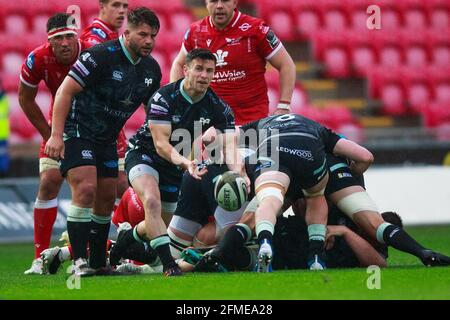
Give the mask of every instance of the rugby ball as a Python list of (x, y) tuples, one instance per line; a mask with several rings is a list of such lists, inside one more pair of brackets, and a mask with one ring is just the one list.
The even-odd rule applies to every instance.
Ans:
[(215, 184), (214, 191), (214, 196), (216, 201), (220, 207), (227, 211), (234, 211), (239, 210), (246, 201), (248, 196), (246, 186), (245, 180), (236, 172), (232, 171), (227, 171), (218, 178)]

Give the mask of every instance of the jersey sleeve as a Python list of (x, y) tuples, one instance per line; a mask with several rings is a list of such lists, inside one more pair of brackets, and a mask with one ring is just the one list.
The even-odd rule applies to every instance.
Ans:
[(21, 69), (20, 78), (21, 82), (22, 82), (28, 86), (33, 88), (38, 86), (43, 77), (39, 63), (39, 59), (34, 51), (29, 54), (27, 58), (23, 64)]
[(87, 46), (87, 48), (89, 48), (96, 45), (104, 42), (108, 40), (108, 36), (101, 28), (97, 28), (93, 27), (84, 32), (81, 38), (81, 39)]
[(283, 46), (282, 42), (279, 39), (274, 32), (272, 28), (269, 27), (266, 23), (262, 21), (259, 26), (256, 32), (256, 36), (258, 43), (258, 50), (263, 57), (267, 60), (271, 59)]
[(164, 124), (171, 125), (172, 118), (170, 105), (165, 97), (161, 93), (159, 89), (151, 98), (148, 103), (147, 110), (147, 120), (152, 124)]
[(220, 99), (219, 98), (217, 102), (214, 106), (214, 120), (212, 126), (217, 130), (224, 133), (230, 130), (235, 131), (235, 121), (234, 114), (230, 106)]
[(73, 66), (69, 72), (68, 75), (76, 81), (81, 87), (85, 88), (95, 84), (101, 75), (102, 65), (104, 65), (107, 58), (107, 54), (106, 50), (102, 50), (104, 46), (97, 46), (82, 52), (79, 58)]
[(190, 51), (195, 48), (193, 42), (192, 26), (190, 26), (185, 33), (182, 44), (182, 51), (183, 49), (186, 55), (189, 51)]
[(330, 129), (325, 127), (322, 127), (320, 133), (323, 142), (325, 146), (325, 151), (332, 154), (334, 148), (336, 144), (342, 137), (340, 136)]

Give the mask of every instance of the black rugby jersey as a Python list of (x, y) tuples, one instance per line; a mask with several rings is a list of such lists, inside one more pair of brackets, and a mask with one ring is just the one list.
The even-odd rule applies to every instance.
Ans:
[(276, 115), (267, 117), (247, 124), (241, 127), (242, 131), (248, 134), (251, 129), (255, 130), (258, 135), (258, 146), (246, 145), (252, 149), (255, 149), (263, 143), (268, 137), (280, 134), (282, 136), (293, 136), (297, 135), (316, 140), (319, 140), (324, 146), (324, 151), (331, 154), (337, 141), (342, 138), (331, 130), (312, 120), (297, 114), (288, 114), (284, 115)]
[[(160, 158), (163, 162), (168, 162), (158, 156), (156, 150), (151, 134), (148, 123), (171, 125), (172, 132), (170, 142), (174, 146), (180, 143), (191, 143), (198, 137), (209, 128), (213, 127), (223, 133), (228, 130), (235, 130), (235, 125), (234, 114), (229, 106), (223, 101), (209, 87), (203, 98), (199, 101), (194, 103), (182, 88), (184, 79), (180, 79), (161, 88), (153, 95), (148, 104), (146, 121), (133, 137), (129, 138), (129, 149), (144, 149), (146, 153), (153, 155), (156, 159)], [(188, 154), (182, 154), (183, 156), (188, 157)]]
[(155, 91), (160, 87), (161, 71), (159, 64), (151, 56), (140, 58), (134, 63), (125, 46), (123, 37), (115, 40), (99, 44), (83, 52), (72, 68), (68, 75), (83, 87), (83, 91), (76, 95), (72, 101), (72, 106), (65, 123), (65, 138), (72, 137), (78, 137), (98, 143), (110, 144), (116, 142), (119, 133), (125, 123), (142, 103), (146, 104)]

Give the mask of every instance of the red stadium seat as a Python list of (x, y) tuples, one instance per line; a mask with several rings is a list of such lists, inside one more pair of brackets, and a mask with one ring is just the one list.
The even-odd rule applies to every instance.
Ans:
[(330, 10), (326, 10), (323, 13), (324, 27), (329, 30), (338, 31), (343, 31), (348, 28), (349, 28), (349, 25), (346, 14), (343, 10), (332, 9)]
[(46, 38), (47, 32), (47, 22), (50, 16), (48, 15), (41, 14), (41, 15), (34, 16), (32, 19), (32, 33), (36, 36), (41, 36)]
[(379, 61), (379, 65), (390, 67), (397, 67), (401, 65), (403, 61), (403, 58), (401, 44), (400, 42), (401, 34), (397, 32), (384, 32), (382, 29), (375, 32), (374, 35), (373, 40), (377, 49)]
[(438, 8), (436, 9), (432, 9), (430, 13), (430, 24), (433, 29), (437, 30), (441, 30), (450, 28), (450, 12), (446, 9), (442, 8)]
[(383, 103), (382, 112), (385, 114), (396, 116), (404, 115), (407, 110), (405, 104), (405, 99), (403, 91), (401, 87), (398, 83), (388, 83), (383, 85), (381, 89), (381, 99)]
[(414, 8), (404, 12), (404, 20), (405, 28), (410, 30), (415, 29), (423, 29), (427, 28), (428, 23), (426, 15), (426, 12), (418, 8)]
[(12, 15), (5, 16), (4, 25), (5, 23), (5, 34), (9, 35), (12, 38), (20, 36), (25, 36), (25, 34), (29, 32), (27, 18), (25, 15), (14, 14)]
[(267, 19), (267, 23), (271, 26), (276, 34), (280, 39), (289, 41), (295, 39), (295, 28), (293, 27), (293, 23), (292, 18), (289, 12), (279, 10), (274, 12), (270, 13)]
[(450, 109), (449, 104), (433, 102), (426, 107), (423, 112), (423, 119), (425, 127), (435, 127), (442, 123), (450, 122)]
[(18, 52), (8, 52), (3, 55), (2, 60), (2, 69), (4, 73), (9, 74), (19, 74), (24, 60), (25, 60), (25, 56)]
[(376, 65), (378, 60), (375, 47), (371, 39), (372, 31), (368, 31), (362, 32), (353, 30), (353, 32), (347, 32), (348, 40), (348, 45), (351, 59), (352, 71), (358, 76), (365, 76), (372, 65)]
[(8, 91), (17, 92), (20, 79), (19, 77), (19, 73), (15, 74), (0, 74), (2, 81), (1, 79), (2, 86), (5, 91)]
[(324, 61), (326, 68), (326, 72), (328, 76), (341, 78), (349, 76), (349, 62), (346, 50), (341, 47), (331, 47), (325, 50), (324, 57)]
[(321, 28), (321, 20), (320, 15), (318, 11), (312, 10), (306, 9), (308, 10), (304, 10), (298, 11), (294, 10), (294, 17), (297, 33), (304, 38), (309, 37), (313, 33)]
[(448, 46), (442, 46), (438, 47), (435, 47), (432, 52), (432, 60), (434, 65), (437, 66), (449, 66), (450, 64), (450, 47)]
[(180, 11), (179, 12), (175, 12), (171, 14), (169, 14), (170, 20), (171, 30), (174, 35), (175, 36), (179, 39), (181, 39), (184, 35), (192, 22), (193, 22), (193, 18), (189, 11)]

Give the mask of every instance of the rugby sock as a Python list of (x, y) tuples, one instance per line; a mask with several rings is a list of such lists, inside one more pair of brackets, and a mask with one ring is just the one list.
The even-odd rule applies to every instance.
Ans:
[(170, 239), (168, 235), (164, 234), (151, 240), (150, 242), (150, 246), (156, 251), (163, 265), (163, 269), (165, 270), (169, 268), (173, 265), (174, 261), (174, 260), (171, 255), (169, 244), (170, 243)]
[(70, 246), (66, 246), (68, 247), (63, 247), (61, 248), (60, 259), (63, 261), (67, 261), (72, 260), (72, 251)]
[(383, 223), (378, 227), (377, 232), (377, 240), (381, 243), (389, 245), (401, 251), (409, 253), (421, 259), (423, 251), (427, 250), (417, 242), (410, 236), (401, 228), (395, 225), (388, 223)]
[(53, 226), (57, 216), (58, 202), (57, 198), (50, 200), (42, 200), (36, 199), (34, 210), (34, 236), (35, 254), (35, 258), (39, 258), (42, 251), (48, 248), (50, 244)]
[(326, 225), (320, 224), (312, 224), (308, 226), (309, 245), (308, 258), (308, 259), (312, 259), (315, 255), (323, 255), (324, 251), (325, 238), (326, 234)]
[(92, 209), (90, 208), (81, 208), (74, 205), (71, 205), (69, 209), (67, 221), (67, 228), (70, 242), (72, 247), (73, 257), (74, 261), (80, 258), (87, 259), (87, 247), (89, 239), (90, 226)]
[(270, 221), (264, 220), (257, 223), (255, 228), (258, 239), (258, 244), (262, 244), (265, 238), (270, 245), (272, 242), (273, 235), (274, 231), (274, 226)]
[(90, 267), (96, 269), (106, 266), (106, 261), (107, 243), (109, 232), (110, 226), (111, 216), (103, 216), (97, 215), (93, 213), (91, 216), (90, 230), (89, 237), (89, 248), (90, 252), (89, 263)]
[(247, 225), (243, 224), (236, 224), (228, 229), (219, 243), (217, 247), (217, 252), (221, 255), (227, 258), (232, 257), (236, 250), (243, 247), (246, 242), (251, 239), (251, 230)]

